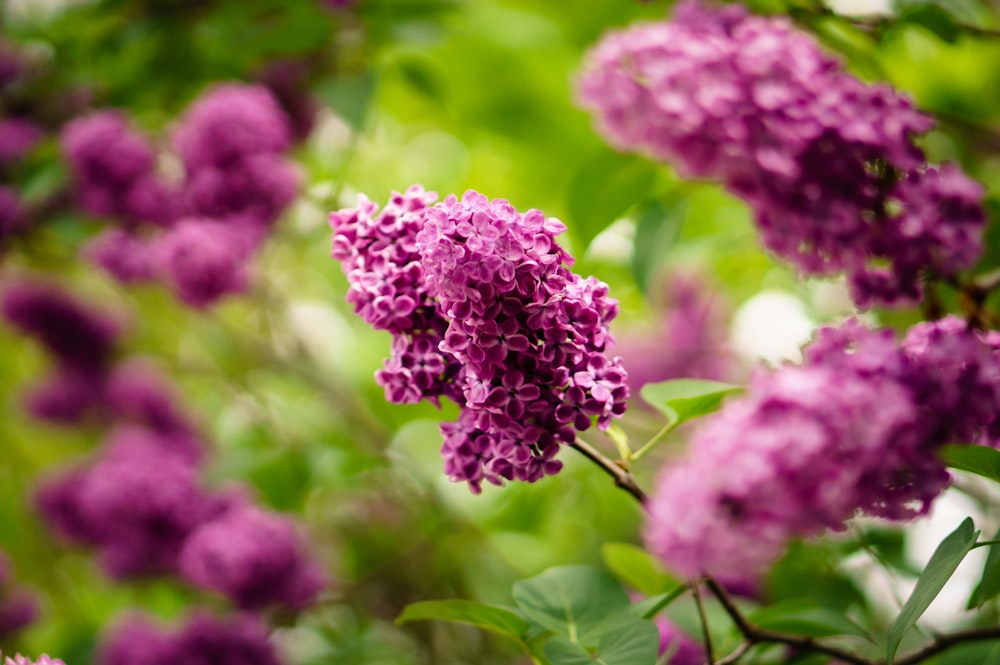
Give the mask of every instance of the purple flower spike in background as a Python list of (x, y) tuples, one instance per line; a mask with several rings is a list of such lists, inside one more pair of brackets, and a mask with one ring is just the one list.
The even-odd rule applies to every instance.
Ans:
[(0, 641), (5, 641), (22, 629), (34, 622), (38, 615), (38, 604), (35, 597), (14, 583), (12, 567), (6, 555), (0, 551)]
[(920, 279), (924, 271), (947, 277), (972, 266), (979, 254), (986, 218), (982, 208), (983, 188), (953, 165), (931, 168), (912, 138), (933, 128), (933, 120), (916, 109), (908, 98), (885, 85), (866, 85), (847, 72), (839, 60), (825, 54), (811, 36), (796, 29), (786, 17), (755, 17), (736, 5), (717, 10), (694, 0), (687, 0), (676, 7), (674, 21), (639, 25), (607, 36), (588, 54), (578, 88), (580, 103), (594, 113), (599, 131), (617, 148), (646, 153), (677, 166), (685, 176), (717, 179), (752, 207), (765, 245), (807, 275), (847, 274), (854, 299), (860, 307), (911, 303), (921, 298)]

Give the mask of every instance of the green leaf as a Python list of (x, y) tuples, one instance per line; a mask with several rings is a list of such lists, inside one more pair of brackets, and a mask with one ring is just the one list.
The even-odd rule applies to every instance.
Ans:
[(817, 637), (825, 637), (843, 635), (850, 635), (870, 639), (867, 633), (859, 626), (842, 614), (808, 600), (791, 600), (763, 608), (749, 615), (747, 619), (763, 628), (798, 635)]
[[(979, 583), (972, 593), (968, 602), (967, 609), (971, 609), (982, 606), (986, 602), (1000, 594), (1000, 546), (993, 545), (988, 548), (989, 552), (983, 568), (983, 572)], [(1000, 531), (999, 529), (992, 539), (1000, 539)]]
[(527, 618), (545, 628), (576, 642), (586, 641), (600, 632), (601, 624), (618, 610), (626, 609), (632, 604), (617, 581), (602, 571), (588, 566), (567, 566), (552, 568), (533, 578), (515, 583), (513, 587), (513, 597), (518, 607)]
[(949, 467), (956, 469), (973, 473), (1000, 483), (1000, 451), (990, 447), (965, 444), (953, 444), (945, 447), (942, 452), (941, 457)]
[(896, 21), (903, 23), (909, 23), (920, 26), (928, 30), (943, 41), (949, 43), (954, 43), (960, 35), (960, 29), (952, 15), (938, 4), (929, 3), (912, 6), (901, 13)]
[(890, 628), (887, 645), (887, 664), (891, 665), (899, 645), (906, 632), (912, 627), (942, 589), (976, 541), (979, 532), (975, 530), (971, 518), (966, 518), (957, 529), (943, 540), (933, 554), (925, 569), (918, 579), (914, 590)]
[(440, 620), (465, 623), (498, 633), (514, 640), (523, 645), (525, 636), (530, 627), (527, 621), (513, 610), (466, 600), (451, 599), (418, 602), (406, 606), (401, 614), (396, 620), (397, 624), (420, 620)]
[(584, 250), (599, 233), (622, 216), (637, 203), (647, 198), (656, 180), (657, 167), (641, 157), (626, 155), (603, 149), (596, 155), (584, 162), (575, 173), (569, 186), (567, 204), (569, 215), (568, 224), (570, 232)]
[(655, 557), (637, 546), (626, 543), (606, 543), (602, 548), (602, 556), (606, 565), (618, 579), (644, 594), (650, 596), (662, 593), (680, 585), (680, 582), (667, 573)]
[(666, 415), (670, 426), (677, 426), (687, 421), (715, 411), (719, 408), (724, 396), (745, 390), (742, 386), (713, 381), (693, 379), (676, 379), (642, 386), (640, 393), (643, 399)]
[(641, 291), (645, 294), (649, 291), (650, 282), (656, 277), (657, 272), (667, 253), (679, 236), (687, 207), (687, 200), (679, 199), (668, 204), (660, 201), (649, 201), (639, 204), (632, 214), (636, 227), (631, 266), (633, 275)]
[(601, 635), (592, 654), (580, 645), (560, 636), (554, 636), (545, 643), (544, 654), (552, 665), (592, 665), (596, 663), (603, 665), (655, 665), (659, 644), (659, 634), (653, 622), (640, 620), (621, 625)]
[(368, 70), (349, 76), (343, 76), (323, 82), (317, 89), (319, 96), (346, 122), (356, 131), (360, 131), (363, 126), (376, 89), (376, 77), (373, 71)]

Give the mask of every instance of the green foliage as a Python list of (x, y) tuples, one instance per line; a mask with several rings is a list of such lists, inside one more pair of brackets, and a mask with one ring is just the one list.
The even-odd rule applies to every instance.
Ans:
[(1000, 451), (986, 446), (954, 444), (945, 447), (941, 452), (941, 456), (949, 467), (982, 476), (996, 482), (1000, 482)]
[(668, 573), (654, 556), (637, 546), (625, 543), (606, 543), (602, 548), (602, 556), (609, 570), (621, 581), (648, 596), (664, 593), (679, 586), (680, 582)]
[(714, 412), (719, 409), (725, 397), (745, 390), (741, 386), (714, 381), (694, 379), (676, 379), (643, 386), (641, 390), (641, 396), (647, 403), (661, 411), (667, 418), (667, 426), (673, 428), (686, 422)]

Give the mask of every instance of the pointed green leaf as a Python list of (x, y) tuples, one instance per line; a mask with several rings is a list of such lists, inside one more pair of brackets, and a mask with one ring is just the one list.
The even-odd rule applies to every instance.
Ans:
[(956, 469), (973, 473), (1000, 483), (1000, 451), (990, 447), (964, 444), (953, 444), (947, 446), (942, 450), (941, 457), (949, 467)]
[(592, 654), (582, 646), (560, 636), (554, 636), (545, 643), (544, 654), (553, 665), (619, 665), (655, 665), (659, 644), (659, 634), (654, 624), (650, 621), (638, 620), (621, 625), (600, 635)]
[(574, 642), (584, 642), (598, 633), (602, 623), (617, 611), (628, 608), (631, 602), (617, 581), (602, 571), (588, 566), (567, 566), (552, 568), (533, 578), (515, 583), (513, 587), (513, 597), (519, 609), (530, 620)]
[(715, 411), (719, 408), (724, 397), (743, 390), (742, 386), (708, 380), (690, 379), (676, 379), (642, 386), (640, 393), (644, 400), (661, 411), (667, 416), (669, 424), (675, 426), (687, 421)]
[(630, 611), (633, 618), (651, 619), (669, 604), (689, 590), (689, 586), (684, 584), (664, 593), (653, 596), (637, 602), (631, 606)]
[(504, 635), (523, 644), (523, 639), (530, 627), (527, 621), (517, 613), (508, 609), (466, 600), (451, 599), (447, 600), (424, 601), (411, 604), (405, 607), (402, 613), (396, 620), (397, 624), (420, 620), (442, 620), (469, 624)]
[(655, 556), (634, 545), (626, 543), (606, 543), (602, 548), (602, 554), (605, 564), (618, 579), (645, 595), (656, 595), (679, 586), (680, 582), (667, 573)]
[(685, 213), (687, 209), (686, 200), (680, 199), (667, 203), (656, 201), (647, 201), (638, 205), (630, 216), (635, 220), (636, 228), (631, 266), (634, 278), (643, 293), (648, 293), (651, 280), (655, 278), (658, 270), (671, 247), (679, 236)]
[(814, 602), (802, 599), (784, 602), (763, 608), (749, 615), (748, 620), (761, 627), (780, 632), (813, 637), (825, 637), (843, 635), (849, 635), (871, 639), (865, 630), (840, 613), (818, 605)]
[[(989, 552), (984, 566), (982, 575), (979, 583), (973, 592), (968, 602), (967, 609), (979, 607), (1000, 594), (1000, 546), (994, 545), (989, 547)], [(999, 529), (992, 539), (1000, 539), (1000, 531)]]
[(976, 541), (978, 533), (974, 528), (971, 518), (966, 518), (957, 529), (944, 539), (935, 551), (923, 572), (918, 579), (914, 590), (889, 630), (887, 646), (887, 664), (891, 665), (903, 636), (912, 627), (942, 589)]

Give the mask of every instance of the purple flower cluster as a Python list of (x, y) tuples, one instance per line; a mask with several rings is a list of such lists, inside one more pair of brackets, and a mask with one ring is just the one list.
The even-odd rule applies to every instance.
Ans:
[(660, 639), (658, 653), (661, 657), (669, 651), (671, 656), (665, 661), (667, 665), (702, 665), (706, 660), (706, 654), (703, 645), (687, 634), (662, 614), (654, 618), (654, 622), (658, 630)]
[(248, 615), (240, 615), (226, 620), (204, 613), (197, 613), (188, 617), (183, 626), (171, 633), (163, 632), (144, 617), (134, 616), (128, 618), (115, 627), (100, 649), (97, 660), (98, 665), (176, 665), (180, 663), (187, 665), (280, 665), (280, 659), (269, 641), (266, 629), (260, 621)]
[(755, 17), (736, 5), (716, 10), (689, 0), (678, 7), (673, 22), (651, 23), (608, 35), (588, 54), (579, 86), (580, 103), (595, 114), (600, 131), (617, 148), (644, 152), (675, 164), (685, 175), (718, 179), (753, 208), (765, 245), (809, 275), (846, 271), (855, 301), (862, 306), (919, 300), (921, 272), (948, 276), (971, 265), (979, 253), (985, 220), (982, 187), (953, 166), (930, 167), (911, 137), (931, 130), (933, 121), (915, 109), (909, 100), (886, 85), (867, 85), (848, 74), (839, 61), (823, 53), (813, 38), (795, 29), (787, 18)]
[[(46, 519), (62, 537), (97, 549), (104, 568), (116, 578), (169, 573), (178, 573), (194, 585), (226, 594), (239, 608), (258, 609), (277, 604), (299, 609), (309, 606), (325, 583), (321, 570), (308, 558), (303, 540), (289, 520), (249, 505), (244, 498), (204, 490), (199, 478), (205, 447), (192, 423), (179, 407), (170, 383), (143, 359), (116, 359), (117, 326), (53, 286), (26, 282), (8, 287), (1, 300), (3, 316), (21, 332), (38, 340), (56, 358), (58, 369), (28, 404), (34, 414), (63, 425), (75, 423), (91, 413), (108, 428), (104, 447), (92, 460), (44, 483), (37, 500)], [(237, 541), (247, 546), (226, 552)]]
[(987, 338), (954, 317), (915, 326), (900, 345), (889, 331), (868, 330), (855, 321), (822, 330), (805, 350), (803, 365), (756, 373), (745, 398), (730, 402), (695, 435), (688, 460), (667, 468), (660, 477), (649, 510), (645, 536), (648, 547), (678, 573), (693, 576), (705, 572), (752, 576), (780, 555), (789, 539), (838, 528), (858, 511), (890, 519), (907, 519), (926, 512), (934, 498), (947, 486), (950, 477), (936, 452), (947, 443), (980, 441), (996, 429), (1000, 403), (1000, 357)]
[(195, 308), (207, 307), (228, 294), (246, 291), (248, 262), (266, 238), (271, 226), (294, 197), (300, 178), (284, 154), (292, 140), (290, 121), (267, 88), (229, 83), (210, 89), (189, 108), (173, 134), (173, 147), (185, 168), (184, 182), (169, 186), (155, 171), (155, 153), (146, 140), (130, 128), (123, 114), (106, 110), (71, 123), (63, 132), (63, 148), (76, 176), (77, 193), (83, 208), (92, 214), (117, 220), (123, 228), (110, 228), (89, 243), (84, 254), (122, 283), (161, 279), (168, 283), (182, 301)]
[(36, 600), (32, 595), (15, 585), (13, 578), (10, 562), (5, 554), (0, 551), (0, 640), (6, 640), (12, 635), (33, 622), (37, 616), (38, 608)]
[[(19, 160), (32, 151), (45, 136), (41, 126), (29, 117), (7, 115), (4, 111), (22, 104), (7, 104), (8, 96), (14, 84), (30, 76), (20, 55), (8, 44), (0, 41), (0, 110), (0, 141), (0, 248), (4, 243), (5, 239), (22, 230), (27, 221), (26, 207), (18, 194), (20, 190), (13, 178), (13, 172)], [(22, 114), (25, 109), (18, 109)]]
[(724, 335), (725, 325), (724, 308), (710, 295), (702, 281), (692, 276), (678, 273), (669, 275), (664, 281), (665, 293), (653, 328), (627, 330), (618, 336), (619, 341), (615, 349), (623, 358), (624, 364), (629, 367), (629, 389), (636, 393), (645, 384), (681, 378), (697, 378), (723, 381), (731, 378), (733, 359), (727, 349)]
[(445, 469), (451, 480), (467, 482), (476, 493), (484, 480), (496, 484), (515, 479), (533, 482), (562, 468), (555, 458), (561, 443), (573, 443), (576, 431), (589, 428), (595, 415), (601, 428), (624, 412), (628, 389), (619, 358), (609, 359), (605, 351), (613, 343), (607, 324), (617, 315), (617, 303), (607, 296), (607, 286), (592, 278), (584, 279), (568, 270), (572, 259), (554, 240), (566, 227), (536, 210), (521, 214), (503, 199), (492, 200), (472, 191), (434, 205), (437, 196), (413, 185), (405, 194), (395, 194), (382, 212), (363, 196), (357, 208), (332, 213), (333, 257), (343, 262), (350, 286), (347, 298), (357, 313), (376, 328), (394, 333), (393, 354), (376, 377), (391, 402), (405, 403), (449, 397), (463, 408), (457, 422), (443, 424)]

